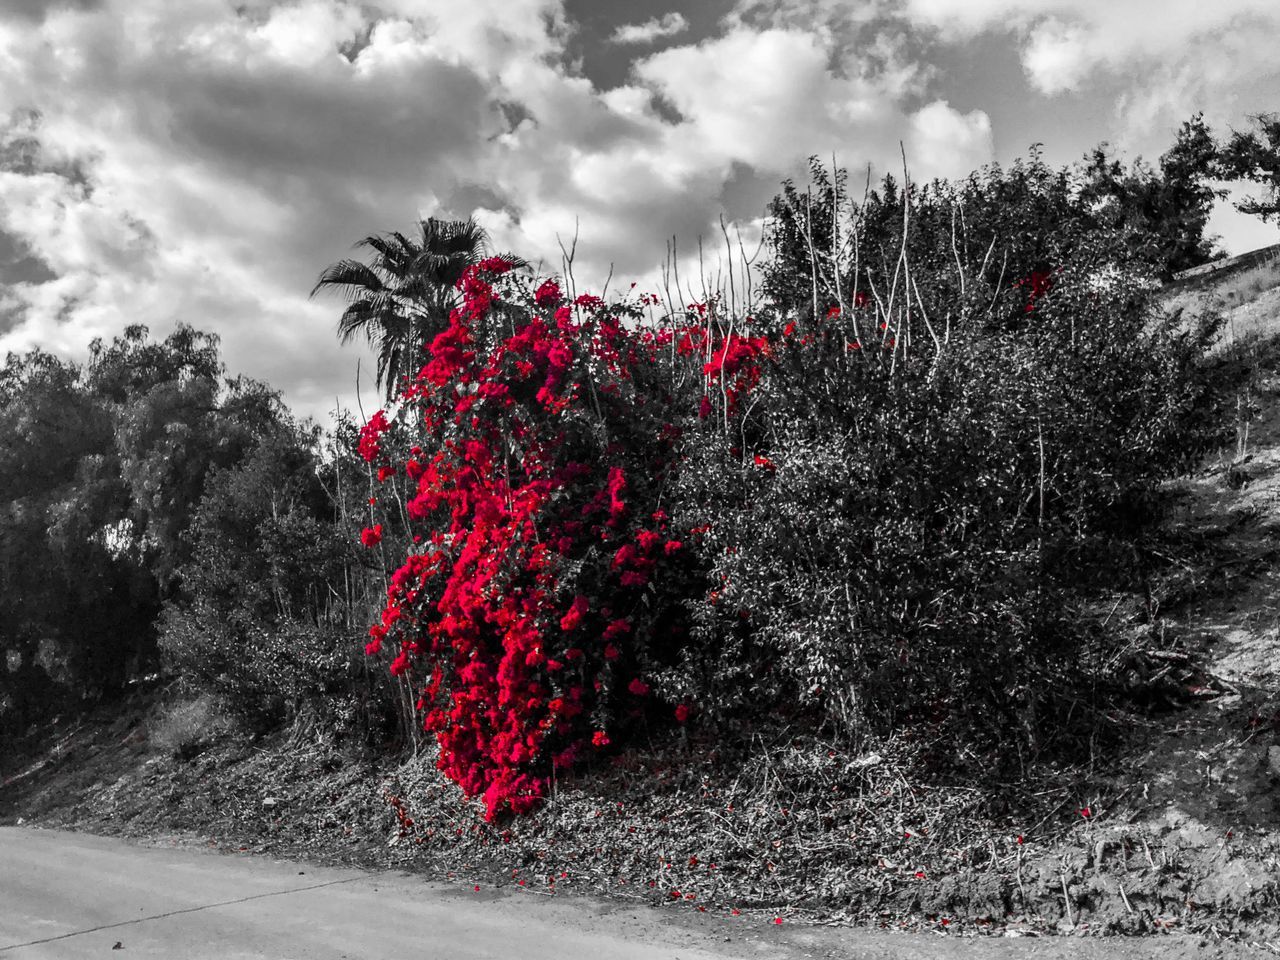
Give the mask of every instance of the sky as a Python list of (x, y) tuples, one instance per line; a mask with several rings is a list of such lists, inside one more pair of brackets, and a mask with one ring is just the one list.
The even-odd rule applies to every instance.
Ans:
[[(1280, 18), (1278, 0), (707, 0), (677, 6), (663, 0), (294, 0), (0, 0), (0, 352), (39, 349), (82, 360), (91, 341), (140, 322), (162, 337), (180, 322), (219, 334), (228, 371), (268, 381), (299, 414), (325, 421), (334, 406), (377, 408), (369, 351), (335, 342), (341, 298), (309, 295), (319, 273), (368, 235), (412, 228), (420, 217), (476, 217), (501, 249), (557, 272), (561, 245), (576, 237), (578, 289), (633, 280), (651, 285), (673, 237), (682, 256), (722, 248), (721, 220), (753, 250), (767, 201), (816, 154), (854, 170), (899, 168), (904, 150), (913, 179), (963, 175), (988, 162), (1008, 163), (1038, 142), (1050, 164), (1070, 163), (1104, 140), (1126, 159), (1159, 157), (1183, 120), (1200, 110), (1216, 132), (1247, 127), (1250, 114), (1280, 110), (1280, 75), (1274, 53)], [(1223, 202), (1210, 223), (1230, 253), (1280, 241), (1280, 228), (1235, 213)]]

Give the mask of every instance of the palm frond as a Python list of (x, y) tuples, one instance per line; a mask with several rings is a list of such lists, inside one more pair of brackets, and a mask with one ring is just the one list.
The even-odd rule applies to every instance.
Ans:
[(322, 271), (309, 296), (314, 297), (317, 292), (323, 288), (341, 287), (349, 298), (364, 292), (377, 292), (384, 289), (383, 281), (377, 272), (365, 263), (351, 259), (345, 259), (328, 267)]
[(338, 321), (338, 334), (341, 343), (345, 345), (362, 333), (369, 342), (373, 343), (383, 338), (383, 330), (394, 326), (395, 319), (401, 312), (400, 304), (393, 298), (384, 294), (363, 299), (352, 303)]
[(357, 246), (373, 249), (379, 255), (374, 259), (378, 266), (392, 275), (403, 275), (404, 270), (411, 264), (418, 248), (399, 233), (383, 236), (369, 236), (360, 241)]

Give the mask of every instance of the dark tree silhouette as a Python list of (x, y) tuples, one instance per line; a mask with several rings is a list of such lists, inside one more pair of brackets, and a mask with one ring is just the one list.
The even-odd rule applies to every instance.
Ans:
[(1251, 181), (1265, 186), (1268, 195), (1260, 199), (1250, 198), (1238, 202), (1235, 207), (1242, 212), (1258, 216), (1265, 222), (1274, 216), (1280, 217), (1280, 114), (1259, 114), (1251, 118), (1257, 129), (1245, 132), (1235, 131), (1221, 149), (1220, 162), (1224, 178)]

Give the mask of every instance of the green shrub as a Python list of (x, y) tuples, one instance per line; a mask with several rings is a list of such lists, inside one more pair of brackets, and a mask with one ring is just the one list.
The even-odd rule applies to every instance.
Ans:
[(368, 582), (353, 546), (344, 536), (340, 518), (344, 505), (333, 501), (322, 478), (335, 467), (319, 462), (314, 434), (287, 423), (264, 437), (236, 466), (215, 473), (194, 513), (187, 536), (191, 559), (179, 569), (183, 593), (164, 607), (159, 643), (167, 668), (194, 688), (214, 692), (228, 708), (260, 730), (302, 717), (317, 718), (329, 729), (343, 735), (382, 733), (388, 721), (386, 705), (394, 681), (366, 668), (358, 642)]
[(205, 693), (191, 699), (181, 700), (167, 706), (150, 727), (149, 740), (153, 747), (179, 760), (189, 760), (233, 730), (233, 724), (212, 695)]
[[(1089, 635), (1075, 608), (1098, 577), (1099, 558), (1132, 555), (1161, 512), (1159, 484), (1222, 441), (1229, 424), (1225, 370), (1208, 355), (1221, 320), (1207, 316), (1188, 330), (1159, 314), (1143, 276), (1120, 269), (1101, 285), (1102, 268), (1121, 259), (1109, 236), (1081, 233), (1055, 237), (1059, 259), (1026, 277), (963, 272), (963, 259), (852, 268), (828, 259), (811, 272), (864, 288), (817, 284), (819, 309), (778, 301), (757, 329), (781, 328), (741, 416), (706, 421), (691, 435), (674, 498), (676, 523), (705, 533), (693, 539), (707, 570), (711, 593), (688, 599), (697, 627), (682, 669), (670, 672), (666, 688), (699, 698), (708, 714), (757, 722), (763, 711), (806, 715), (846, 736), (885, 734), (922, 723), (951, 743), (1038, 746), (1053, 735), (1042, 717), (1083, 674), (1077, 663)], [(1014, 249), (1008, 260), (1034, 264), (1043, 253)], [(874, 232), (875, 224), (855, 221), (848, 229)]]

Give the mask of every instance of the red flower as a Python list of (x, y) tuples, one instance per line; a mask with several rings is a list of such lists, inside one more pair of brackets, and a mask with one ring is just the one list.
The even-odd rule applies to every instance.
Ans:
[(633, 678), (628, 685), (628, 689), (633, 695), (642, 696), (649, 694), (651, 689), (649, 685), (639, 678)]
[(576, 629), (581, 623), (589, 608), (589, 601), (586, 596), (578, 595), (574, 600), (570, 609), (561, 619), (560, 624), (561, 629), (567, 633)]
[(383, 536), (381, 524), (377, 524), (372, 528), (363, 528), (361, 535), (361, 542), (367, 548), (372, 548), (381, 542)]
[(534, 296), (535, 303), (539, 306), (556, 306), (561, 300), (561, 289), (556, 281), (549, 279), (541, 284), (535, 291)]
[(602, 749), (610, 745), (611, 741), (606, 732), (602, 730), (596, 730), (592, 737), (592, 743), (594, 747)]
[(608, 639), (631, 632), (631, 624), (629, 620), (625, 619), (618, 619), (611, 622), (605, 630), (604, 637)]
[(795, 333), (796, 327), (795, 322), (788, 322), (783, 329), (783, 335), (786, 337), (790, 337)]
[(359, 435), (358, 452), (366, 462), (372, 462), (380, 453), (379, 440), (381, 436), (390, 426), (384, 411), (378, 410), (361, 430)]
[(396, 471), (395, 468), (388, 466), (379, 466), (377, 473), (377, 479), (379, 483), (384, 482), (391, 477), (395, 475)]
[(760, 454), (754, 455), (754, 462), (756, 466), (772, 471), (776, 470), (776, 464), (768, 457)]
[(681, 703), (675, 707), (674, 714), (678, 723), (682, 724), (686, 723), (689, 718), (691, 712), (688, 705)]
[(476, 269), (481, 272), (487, 272), (497, 274), (503, 274), (513, 269), (514, 265), (510, 260), (499, 256), (483, 259), (477, 264)]

